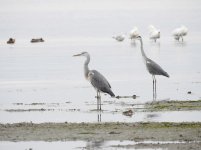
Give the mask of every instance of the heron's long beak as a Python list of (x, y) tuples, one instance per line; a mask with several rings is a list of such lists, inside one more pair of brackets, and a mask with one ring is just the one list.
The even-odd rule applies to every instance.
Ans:
[(77, 54), (73, 55), (73, 57), (80, 56), (82, 55), (80, 54)]

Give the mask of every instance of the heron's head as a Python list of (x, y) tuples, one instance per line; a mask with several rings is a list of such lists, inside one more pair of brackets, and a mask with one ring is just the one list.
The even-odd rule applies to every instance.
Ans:
[(89, 55), (88, 52), (81, 52), (83, 53), (73, 55), (73, 57), (80, 56), (85, 56), (85, 57)]
[(141, 36), (137, 36), (137, 37), (135, 38), (139, 40), (143, 38)]

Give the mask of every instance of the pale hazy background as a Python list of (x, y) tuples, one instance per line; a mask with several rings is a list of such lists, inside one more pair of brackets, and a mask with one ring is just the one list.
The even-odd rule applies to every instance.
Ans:
[[(39, 0), (0, 0), (0, 98), (1, 110), (0, 115), (5, 117), (0, 117), (2, 122), (11, 122), (17, 117), (11, 113), (4, 112), (5, 108), (11, 108), (13, 103), (62, 103), (71, 102), (64, 107), (80, 109), (81, 111), (88, 111), (96, 108), (96, 101), (94, 97), (96, 93), (89, 83), (85, 79), (83, 73), (83, 68), (84, 58), (73, 58), (72, 55), (83, 51), (88, 51), (91, 55), (91, 59), (90, 68), (99, 70), (109, 81), (115, 94), (118, 95), (131, 95), (135, 94), (141, 96), (136, 100), (130, 100), (134, 103), (143, 103), (147, 101), (152, 101), (152, 80), (151, 75), (147, 72), (141, 56), (139, 42), (132, 44), (128, 38), (124, 41), (120, 43), (111, 38), (113, 36), (122, 33), (127, 33), (135, 26), (137, 26), (143, 38), (145, 51), (147, 55), (158, 63), (170, 74), (170, 78), (161, 77), (157, 77), (158, 100), (170, 99), (173, 100), (195, 100), (201, 98), (201, 49), (200, 51), (201, 43), (201, 0), (195, 0), (120, 0), (47, 0), (43, 1)], [(185, 25), (189, 30), (189, 32), (183, 43), (175, 41), (172, 36), (172, 31), (181, 25)], [(148, 26), (152, 24), (161, 30), (161, 39), (155, 43), (149, 40), (148, 33)], [(108, 105), (107, 101), (115, 101), (108, 96), (102, 96), (103, 102), (103, 109), (109, 110), (124, 109), (121, 105)], [(54, 111), (51, 115), (47, 113), (51, 121), (61, 116), (63, 117), (60, 121), (79, 121), (74, 117), (69, 119), (62, 114), (57, 115)], [(31, 38), (36, 38), (43, 37), (45, 41), (44, 43), (30, 43)], [(6, 42), (10, 37), (16, 38), (16, 44), (7, 46)], [(33, 114), (35, 120), (39, 119), (43, 120), (39, 111)], [(27, 113), (27, 118), (21, 114), (19, 121), (29, 120), (30, 113)], [(114, 120), (118, 122), (119, 116), (115, 119), (110, 113), (107, 121)], [(85, 115), (93, 120), (93, 113), (89, 113)], [(79, 119), (83, 118), (82, 113), (76, 112)], [(192, 91), (191, 95), (187, 94), (188, 91)], [(68, 112), (66, 115), (72, 116)], [(86, 105), (89, 103), (94, 105)]]

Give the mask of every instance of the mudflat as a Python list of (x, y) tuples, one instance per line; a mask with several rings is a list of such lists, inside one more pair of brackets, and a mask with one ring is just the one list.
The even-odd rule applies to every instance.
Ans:
[(138, 123), (68, 123), (42, 123), (38, 124), (30, 123), (24, 123), (4, 124), (0, 124), (0, 141), (61, 141), (84, 140), (125, 140), (142, 141), (146, 140), (157, 141), (183, 141), (192, 142), (190, 141), (196, 142), (194, 141), (201, 142), (201, 123), (171, 123), (167, 122), (157, 123), (153, 122), (143, 123), (144, 122)]

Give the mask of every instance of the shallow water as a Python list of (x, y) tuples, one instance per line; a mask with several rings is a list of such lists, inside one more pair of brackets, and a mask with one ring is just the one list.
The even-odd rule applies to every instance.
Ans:
[[(162, 146), (164, 144), (173, 144), (171, 145), (177, 144), (192, 143), (194, 142), (176, 141), (165, 141), (167, 142), (161, 141), (156, 141), (158, 142), (150, 141), (139, 142), (131, 141), (77, 141), (49, 142), (34, 142), (30, 141), (32, 142), (0, 142), (0, 148), (4, 150), (13, 150), (11, 149), (20, 150), (33, 150), (35, 149), (40, 150), (47, 149), (52, 150), (57, 149), (64, 150), (69, 149), (67, 150), (75, 149), (80, 150), (95, 149), (114, 150), (136, 149), (139, 150), (141, 149), (146, 150), (165, 150), (169, 148)], [(143, 147), (137, 146), (141, 144), (144, 144)], [(149, 145), (146, 146), (146, 144), (154, 144), (151, 146)], [(158, 148), (152, 146), (156, 145), (157, 145)]]
[[(139, 97), (135, 100), (130, 99), (121, 100), (124, 102), (133, 101), (132, 104), (140, 104), (148, 101), (152, 101), (152, 79), (146, 70), (141, 55), (139, 42), (133, 43), (127, 38), (122, 42), (116, 42), (111, 37), (116, 34), (129, 32), (133, 26), (138, 26), (143, 38), (145, 51), (148, 56), (157, 62), (170, 74), (170, 78), (161, 77), (157, 77), (157, 100), (171, 99), (172, 100), (193, 100), (201, 98), (201, 66), (201, 53), (200, 48), (201, 32), (199, 29), (201, 25), (200, 17), (201, 13), (201, 5), (199, 0), (191, 1), (184, 0), (173, 1), (165, 0), (162, 5), (158, 0), (150, 1), (146, 0), (140, 1), (134, 1), (130, 0), (124, 1), (120, 0), (116, 1), (92, 1), (88, 0), (84, 3), (79, 0), (75, 2), (71, 0), (58, 2), (53, 0), (42, 2), (38, 0), (32, 0), (28, 2), (14, 0), (10, 6), (11, 0), (6, 1), (2, 0), (0, 7), (0, 89), (0, 122), (12, 122), (29, 121), (38, 122), (55, 121), (80, 122), (84, 121), (95, 122), (97, 117), (97, 112), (90, 111), (96, 108), (95, 91), (88, 82), (84, 79), (83, 70), (84, 58), (75, 58), (71, 55), (84, 51), (88, 51), (91, 55), (90, 68), (99, 70), (109, 81), (115, 94), (122, 96), (138, 95)], [(135, 113), (133, 117), (124, 117), (121, 112), (128, 108), (121, 105), (108, 105), (109, 101), (116, 101), (108, 96), (102, 95), (103, 107), (104, 111), (101, 116), (103, 121), (147, 121), (146, 117), (147, 113), (139, 112)], [(13, 103), (23, 103), (27, 104), (34, 103), (65, 103), (70, 101), (69, 109), (80, 110), (73, 112), (74, 111), (16, 112), (6, 112), (3, 106), (8, 105), (9, 110), (13, 107)], [(200, 121), (199, 117), (200, 111), (187, 112), (169, 112), (159, 113), (153, 121)], [(182, 24), (186, 25), (189, 29), (189, 34), (184, 39), (184, 43), (175, 41), (171, 36), (172, 30)], [(148, 39), (148, 26), (152, 24), (161, 29), (161, 39), (155, 43)], [(30, 43), (31, 38), (42, 37), (45, 39), (45, 43)], [(9, 37), (16, 37), (16, 44), (12, 45), (5, 44)], [(189, 90), (193, 94), (186, 94)], [(120, 110), (118, 113), (111, 113)], [(183, 119), (182, 115), (187, 116)], [(31, 109), (35, 107), (30, 106)]]
[[(106, 103), (108, 104), (102, 106), (104, 110), (100, 112), (95, 109), (96, 105), (95, 103), (87, 104), (85, 108), (81, 107), (77, 107), (67, 103), (60, 104), (56, 103), (46, 104), (29, 104), (7, 105), (1, 106), (2, 110), (0, 110), (0, 123), (8, 123), (31, 122), (35, 123), (52, 122), (74, 122), (78, 123), (85, 122), (91, 123), (100, 122), (154, 122), (201, 122), (201, 111), (173, 111), (151, 112), (143, 112), (143, 105), (137, 105), (131, 106), (134, 104), (129, 104), (125, 102), (121, 102), (120, 104), (112, 104)], [(123, 111), (127, 110), (133, 110), (133, 115), (129, 116), (123, 115)]]

